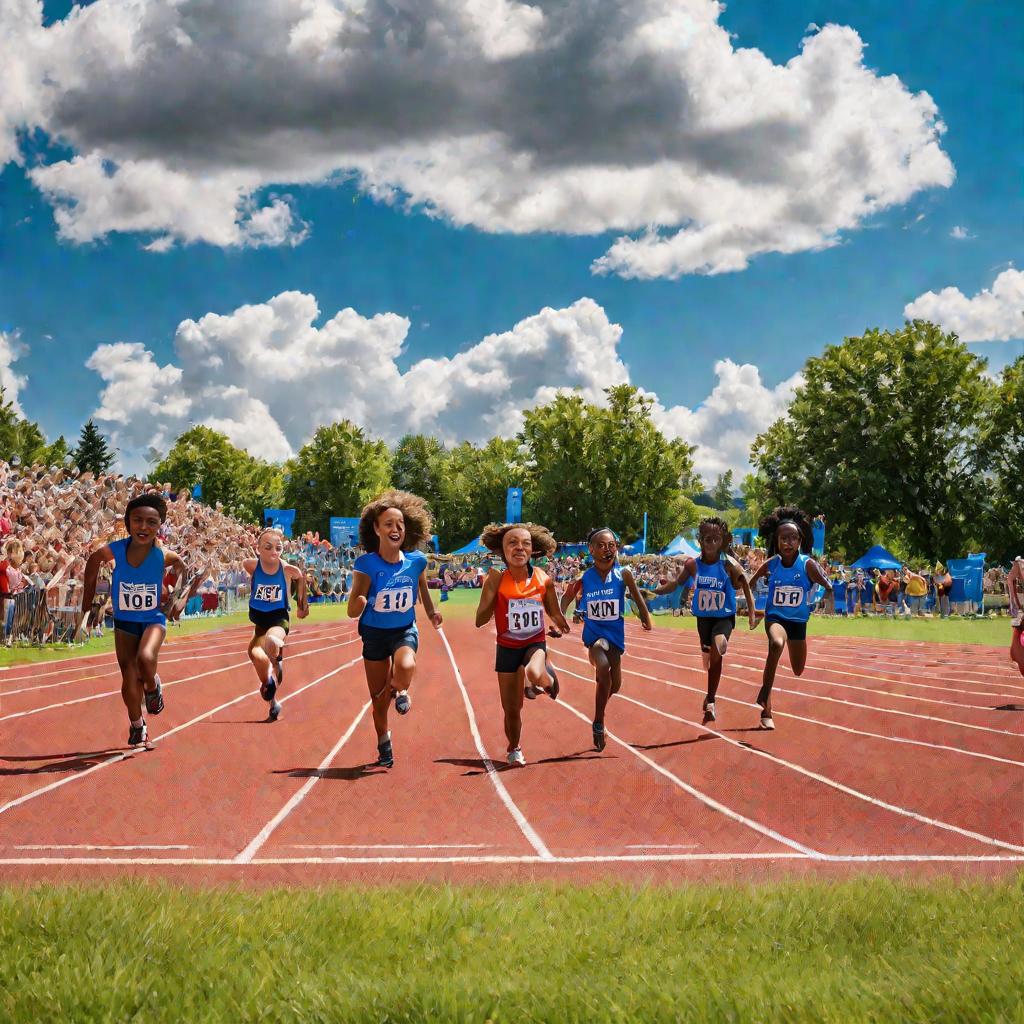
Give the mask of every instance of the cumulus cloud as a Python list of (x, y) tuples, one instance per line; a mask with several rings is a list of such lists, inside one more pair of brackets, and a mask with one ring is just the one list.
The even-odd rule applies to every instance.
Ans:
[(964, 226), (957, 225), (952, 228), (949, 236), (957, 240), (967, 240), (975, 238)]
[(1011, 268), (999, 274), (990, 289), (983, 289), (972, 297), (965, 296), (957, 287), (949, 286), (937, 292), (928, 291), (905, 306), (904, 315), (907, 319), (921, 319), (931, 321), (956, 334), (965, 342), (1000, 341), (1024, 338), (1024, 272)]
[(19, 400), (21, 391), (28, 382), (28, 377), (14, 372), (13, 365), (24, 352), (24, 346), (20, 339), (17, 331), (8, 332), (0, 331), (0, 384), (4, 392), (4, 401), (11, 404), (13, 411), (20, 416), (25, 416)]
[(954, 168), (939, 144), (944, 127), (932, 98), (865, 66), (860, 35), (850, 28), (828, 24), (794, 44), (794, 57), (777, 65), (756, 49), (738, 48), (720, 24), (716, 0), (563, 0), (559, 4), (508, 0), (252, 0), (244, 5), (188, 0), (97, 0), (43, 30), (39, 0), (7, 0), (4, 11), (15, 88), (0, 101), (0, 156), (12, 157), (17, 126), (41, 127), (73, 148), (74, 157), (32, 171), (32, 179), (56, 206), (60, 233), (75, 242), (117, 231), (152, 233), (157, 238), (226, 246), (296, 244), (307, 230), (286, 199), (256, 202), (265, 189), (349, 179), (380, 200), (490, 232), (620, 233), (593, 271), (641, 278), (738, 271), (761, 252), (789, 253), (829, 246), (872, 216), (928, 188), (951, 184)]
[[(263, 458), (283, 461), (307, 440), (318, 425), (346, 418), (393, 443), (405, 432), (427, 432), (448, 443), (513, 435), (521, 428), (524, 410), (551, 400), (562, 389), (576, 389), (590, 402), (603, 403), (605, 387), (630, 381), (619, 351), (622, 330), (593, 299), (583, 298), (563, 309), (544, 309), (450, 357), (419, 359), (402, 372), (398, 364), (411, 322), (392, 312), (365, 317), (348, 307), (316, 327), (321, 314), (313, 295), (285, 291), (266, 302), (182, 322), (174, 334), (175, 361), (162, 366), (141, 344), (121, 342), (99, 346), (87, 363), (105, 382), (94, 418), (104, 423), (130, 462), (152, 447), (165, 451), (181, 431), (199, 422), (225, 433), (234, 443)], [(710, 478), (729, 468), (745, 472), (750, 441), (783, 411), (797, 378), (766, 388), (756, 367), (724, 360), (716, 364), (717, 384), (707, 400), (694, 410), (680, 406), (665, 408), (653, 393), (655, 419), (667, 435), (698, 444), (697, 470)]]

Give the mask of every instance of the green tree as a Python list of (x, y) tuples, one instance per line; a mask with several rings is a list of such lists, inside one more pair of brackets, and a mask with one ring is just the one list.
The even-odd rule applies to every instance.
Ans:
[(179, 436), (169, 452), (151, 471), (150, 480), (155, 483), (169, 482), (174, 490), (192, 490), (198, 483), (202, 488), (201, 500), (208, 504), (221, 503), (228, 514), (247, 522), (262, 522), (264, 507), (277, 507), (283, 495), (283, 480), (280, 468), (255, 458), (233, 445), (224, 434), (200, 425), (190, 429)]
[(718, 509), (726, 510), (732, 508), (733, 498), (733, 472), (731, 469), (720, 475), (710, 495), (715, 507)]
[(436, 518), (439, 514), (449, 458), (448, 453), (440, 442), (435, 438), (424, 435), (404, 435), (396, 446), (392, 461), (392, 482), (395, 487), (418, 495), (427, 501)]
[(797, 389), (786, 416), (772, 424), (753, 444), (750, 458), (763, 485), (765, 505), (791, 501), (812, 514), (822, 512), (829, 522), (829, 544), (855, 551), (887, 536), (913, 553), (930, 559), (956, 556), (973, 542), (982, 495), (985, 454), (979, 442), (983, 414), (989, 406), (992, 385), (984, 375), (985, 361), (971, 353), (956, 337), (929, 323), (915, 320), (894, 333), (875, 329), (827, 347), (822, 356), (807, 360), (803, 385)]
[(629, 384), (607, 388), (608, 405), (605, 409), (587, 403), (578, 395), (560, 395), (552, 402), (528, 412), (519, 439), (526, 449), (530, 477), (527, 486), (531, 518), (548, 525), (560, 540), (577, 541), (593, 526), (608, 525), (629, 540), (642, 533), (644, 511), (649, 512), (649, 547), (653, 548), (669, 541), (683, 524), (680, 518), (693, 519), (692, 505), (683, 494), (693, 486), (692, 447), (679, 440), (668, 441), (655, 426), (650, 415), (652, 401)]
[(323, 538), (329, 534), (329, 516), (357, 516), (363, 505), (391, 485), (391, 454), (385, 442), (368, 438), (362, 429), (347, 420), (318, 428), (313, 437), (285, 466), (284, 500), (286, 505), (296, 509), (296, 531), (317, 530)]
[(96, 475), (105, 474), (115, 461), (116, 453), (110, 449), (106, 438), (99, 430), (91, 418), (82, 427), (78, 444), (72, 453), (76, 464), (81, 471), (90, 471)]
[(17, 457), (24, 466), (45, 462), (48, 466), (50, 453), (44, 434), (36, 423), (28, 420), (14, 409), (13, 402), (6, 399), (5, 389), (0, 385), (0, 459), (10, 462)]
[(992, 560), (1005, 562), (1024, 552), (1024, 355), (1003, 370), (998, 386), (994, 390), (983, 430), (982, 445), (989, 458), (989, 501), (984, 523), (984, 547)]

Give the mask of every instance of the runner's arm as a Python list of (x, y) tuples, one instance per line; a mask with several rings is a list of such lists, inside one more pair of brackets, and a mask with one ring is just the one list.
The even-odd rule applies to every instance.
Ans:
[(481, 594), (476, 613), (475, 623), (478, 628), (486, 624), (493, 617), (497, 599), (498, 590), (502, 573), (493, 567), (488, 573), (481, 590)]
[(562, 595), (559, 604), (560, 609), (564, 616), (570, 605), (578, 598), (582, 581), (577, 577), (566, 589)]
[(443, 622), (442, 616), (436, 611), (433, 603), (432, 596), (429, 591), (425, 574), (420, 574), (418, 585), (420, 598), (424, 608), (425, 612), (435, 628), (439, 627)]
[(88, 613), (95, 595), (96, 584), (99, 568), (102, 563), (115, 560), (109, 546), (105, 545), (94, 552), (87, 561), (84, 572), (82, 602), (82, 611), (83, 615)]
[(741, 566), (733, 559), (727, 557), (726, 564), (727, 570), (732, 578), (734, 586), (739, 586), (744, 596), (748, 613), (748, 620), (750, 629), (754, 629), (757, 624), (757, 614), (750, 584)]
[(816, 561), (812, 559), (808, 559), (806, 566), (808, 576), (811, 581), (824, 587), (827, 592), (832, 592), (833, 588), (831, 583), (822, 572)]
[(347, 605), (347, 617), (352, 618), (359, 618), (367, 606), (367, 597), (370, 585), (370, 578), (365, 573), (352, 569), (352, 582)]
[(549, 578), (544, 592), (544, 608), (563, 635), (571, 632), (571, 628), (559, 606), (558, 596), (554, 581)]
[(650, 613), (643, 595), (634, 578), (629, 568), (623, 568), (622, 573), (623, 579), (632, 601), (636, 604), (642, 628), (646, 631), (651, 631), (653, 627)]
[(296, 581), (296, 609), (298, 618), (305, 618), (308, 614), (309, 609), (308, 604), (308, 596), (305, 575), (298, 567), (289, 563), (285, 563), (285, 569), (286, 577)]

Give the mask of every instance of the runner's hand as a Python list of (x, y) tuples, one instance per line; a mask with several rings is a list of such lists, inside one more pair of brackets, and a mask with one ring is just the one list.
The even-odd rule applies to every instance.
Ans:
[(443, 617), (439, 612), (435, 611), (430, 617), (430, 619), (435, 628), (440, 628), (443, 623)]
[(649, 620), (641, 620), (641, 627), (644, 631), (649, 632), (653, 631), (653, 623)]

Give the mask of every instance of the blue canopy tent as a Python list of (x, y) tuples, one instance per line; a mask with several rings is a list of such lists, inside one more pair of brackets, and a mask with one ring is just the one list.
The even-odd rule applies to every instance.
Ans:
[(644, 548), (644, 539), (641, 537), (630, 544), (623, 546), (620, 550), (623, 555), (632, 556), (640, 555), (645, 553)]
[(947, 563), (948, 572), (954, 581), (949, 597), (952, 604), (967, 603), (972, 604), (972, 611), (982, 611), (984, 606), (983, 583), (985, 553), (969, 554), (965, 559), (950, 559)]
[(680, 534), (675, 537), (660, 553), (662, 556), (687, 556), (696, 557), (700, 552), (700, 548)]
[(452, 555), (475, 554), (486, 552), (488, 550), (480, 541), (478, 536), (464, 546), (450, 553)]
[(900, 569), (903, 564), (881, 545), (875, 545), (863, 556), (851, 564), (850, 569)]

